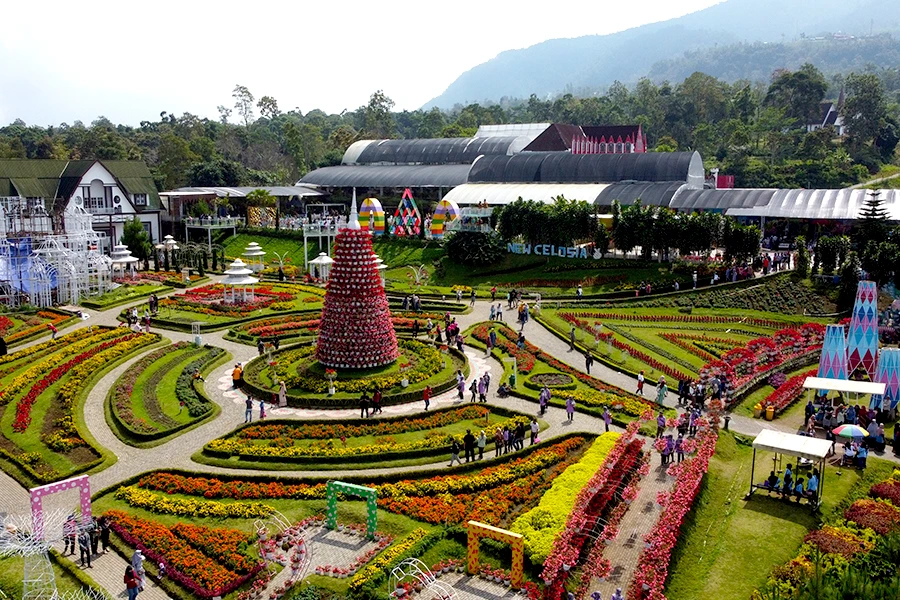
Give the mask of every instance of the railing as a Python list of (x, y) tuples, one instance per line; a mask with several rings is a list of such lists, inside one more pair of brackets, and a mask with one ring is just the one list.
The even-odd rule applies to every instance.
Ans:
[(204, 217), (198, 218), (187, 216), (189, 217), (182, 217), (181, 221), (189, 227), (233, 227), (242, 225), (244, 223), (244, 219), (240, 217), (224, 217), (206, 218)]

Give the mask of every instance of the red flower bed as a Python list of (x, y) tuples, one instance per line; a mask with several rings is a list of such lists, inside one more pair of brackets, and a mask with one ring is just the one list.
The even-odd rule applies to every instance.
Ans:
[(814, 368), (799, 375), (792, 377), (770, 394), (766, 398), (763, 402), (763, 406), (773, 405), (776, 414), (781, 412), (802, 396), (804, 390), (803, 385), (807, 377), (815, 376), (818, 368)]
[(665, 598), (663, 591), (667, 577), (669, 564), (683, 523), (700, 489), (703, 477), (707, 470), (709, 460), (714, 452), (718, 436), (718, 426), (721, 409), (721, 403), (713, 401), (710, 405), (710, 419), (712, 427), (701, 431), (697, 455), (678, 465), (675, 470), (676, 479), (663, 511), (653, 529), (644, 539), (648, 546), (640, 555), (627, 596), (631, 598), (642, 598), (648, 600), (661, 600)]
[(596, 312), (573, 312), (557, 313), (560, 317), (569, 322), (574, 322), (573, 319), (603, 319), (621, 321), (631, 321), (651, 323), (657, 322), (676, 323), (738, 323), (769, 328), (778, 328), (788, 324), (783, 321), (753, 318), (716, 316), (676, 315), (642, 315)]
[(20, 433), (25, 431), (31, 423), (31, 410), (40, 394), (64, 376), (69, 370), (95, 355), (118, 344), (131, 339), (141, 334), (130, 334), (112, 339), (95, 346), (52, 370), (32, 386), (26, 394), (17, 402), (15, 418), (13, 424), (13, 430)]
[(887, 502), (868, 499), (861, 499), (853, 503), (844, 513), (845, 518), (864, 528), (871, 528), (879, 534), (883, 535), (900, 530), (900, 509)]
[(869, 492), (872, 497), (888, 500), (895, 506), (900, 506), (900, 481), (892, 479), (873, 485)]
[(8, 331), (15, 325), (12, 320), (5, 316), (0, 315), (0, 336), (5, 336)]
[(864, 552), (868, 550), (864, 541), (857, 536), (852, 535), (846, 531), (841, 531), (834, 528), (835, 527), (827, 527), (811, 532), (804, 538), (804, 542), (814, 545), (823, 553), (840, 555), (849, 560), (861, 552)]
[(202, 552), (161, 524), (131, 516), (121, 511), (112, 510), (106, 513), (110, 519), (111, 527), (128, 545), (139, 548), (147, 558), (155, 562), (164, 562), (167, 566), (167, 576), (188, 590), (191, 594), (205, 598), (223, 596), (246, 582), (262, 570), (263, 564), (254, 565), (247, 574), (241, 575), (230, 570)]
[(718, 360), (718, 357), (706, 351), (685, 340), (688, 339), (695, 339), (700, 341), (713, 342), (726, 342), (731, 343), (730, 341), (706, 337), (708, 336), (692, 336), (688, 338), (679, 334), (668, 332), (663, 332), (659, 334), (662, 338), (686, 351), (707, 361), (713, 361)]
[(600, 469), (580, 491), (562, 533), (554, 542), (552, 550), (545, 561), (541, 577), (549, 585), (548, 597), (557, 599), (561, 595), (570, 571), (562, 565), (575, 566), (599, 516), (619, 499), (617, 494), (623, 482), (627, 478), (638, 463), (644, 441), (634, 439), (643, 419), (630, 423), (606, 457)]

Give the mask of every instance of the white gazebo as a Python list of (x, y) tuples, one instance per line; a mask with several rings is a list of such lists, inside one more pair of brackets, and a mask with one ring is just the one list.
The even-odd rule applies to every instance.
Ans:
[[(236, 291), (239, 287), (242, 292), (240, 297), (240, 301), (247, 301), (248, 297), (247, 291), (248, 285), (250, 289), (249, 296), (250, 301), (254, 300), (253, 287), (259, 280), (251, 276), (253, 272), (239, 257), (229, 267), (225, 272), (226, 277), (222, 282), (224, 290), (223, 298), (223, 302), (227, 304), (234, 304), (237, 300)], [(230, 285), (232, 294), (229, 300), (228, 289)]]
[(318, 266), (319, 278), (323, 281), (327, 281), (330, 274), (330, 268), (335, 261), (325, 253), (321, 252), (316, 258), (309, 262), (309, 264), (313, 270)]
[(135, 263), (139, 262), (139, 258), (132, 256), (131, 252), (126, 245), (120, 244), (119, 245), (115, 245), (110, 255), (111, 261), (111, 265), (113, 272), (118, 268), (121, 268), (124, 276), (128, 269), (134, 266)]
[(266, 253), (257, 242), (251, 242), (245, 249), (242, 256), (247, 258), (247, 266), (251, 269), (253, 273), (260, 273), (264, 268), (264, 257)]
[(772, 463), (779, 466), (784, 456), (794, 457), (808, 461), (818, 467), (820, 480), (815, 501), (815, 507), (822, 503), (826, 456), (831, 452), (832, 442), (828, 440), (793, 434), (764, 428), (752, 443), (754, 453), (751, 469), (751, 484), (748, 499), (759, 486), (755, 480), (755, 468), (756, 454), (758, 450), (772, 452), (776, 455)]

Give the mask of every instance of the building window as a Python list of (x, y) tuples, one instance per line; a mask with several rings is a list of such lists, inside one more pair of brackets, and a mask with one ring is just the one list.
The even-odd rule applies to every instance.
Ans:
[(142, 222), (142, 224), (145, 230), (150, 237), (151, 240), (153, 240), (152, 230), (152, 226), (150, 222)]
[(135, 206), (147, 206), (147, 194), (134, 194), (134, 202)]

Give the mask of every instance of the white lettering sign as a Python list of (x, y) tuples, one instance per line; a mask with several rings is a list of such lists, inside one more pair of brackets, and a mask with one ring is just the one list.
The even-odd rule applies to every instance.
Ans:
[(585, 247), (575, 247), (555, 246), (548, 244), (536, 245), (516, 243), (507, 243), (507, 251), (510, 253), (524, 255), (555, 256), (563, 258), (574, 258), (587, 259), (589, 256)]

